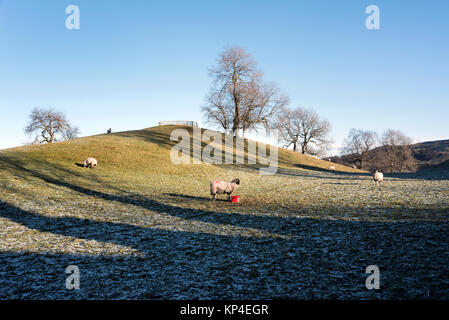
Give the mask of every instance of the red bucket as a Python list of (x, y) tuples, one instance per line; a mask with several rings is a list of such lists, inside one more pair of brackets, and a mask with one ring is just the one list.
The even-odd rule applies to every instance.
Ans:
[(233, 203), (239, 203), (240, 199), (240, 196), (232, 196), (231, 199)]

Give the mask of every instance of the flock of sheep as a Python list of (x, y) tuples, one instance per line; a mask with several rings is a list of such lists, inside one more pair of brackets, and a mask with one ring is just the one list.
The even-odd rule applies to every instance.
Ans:
[[(228, 201), (231, 201), (231, 195), (237, 188), (241, 181), (237, 178), (229, 182), (221, 181), (217, 180), (210, 183), (210, 193), (212, 197), (212, 201), (215, 201), (216, 195), (219, 194), (226, 194), (228, 197)], [(82, 167), (87, 168), (98, 168), (98, 162), (95, 158), (89, 157), (82, 162)], [(384, 177), (383, 178), (383, 173), (377, 170), (373, 170), (373, 179), (376, 185), (380, 185), (383, 181)], [(333, 165), (331, 170), (336, 170)]]

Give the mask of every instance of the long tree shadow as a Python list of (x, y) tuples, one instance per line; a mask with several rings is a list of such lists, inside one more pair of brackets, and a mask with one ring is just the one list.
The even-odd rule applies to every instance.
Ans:
[[(267, 216), (246, 216), (241, 214), (228, 212), (219, 212), (212, 210), (208, 210), (170, 205), (153, 199), (149, 199), (138, 194), (129, 193), (122, 190), (115, 186), (110, 186), (103, 182), (101, 184), (102, 188), (111, 189), (120, 193), (107, 193), (65, 181), (70, 176), (71, 172), (66, 169), (53, 165), (43, 163), (39, 165), (40, 170), (26, 168), (22, 163), (16, 161), (9, 164), (14, 170), (14, 174), (20, 174), (27, 180), (29, 175), (39, 179), (50, 185), (67, 188), (78, 193), (99, 198), (108, 201), (113, 201), (125, 204), (130, 204), (151, 211), (169, 215), (180, 218), (216, 224), (217, 225), (228, 224), (239, 227), (257, 229), (272, 233), (277, 233), (281, 235), (288, 235), (286, 226), (298, 222), (295, 218), (286, 218)], [(183, 195), (184, 199), (198, 200), (200, 199), (193, 199), (194, 196)], [(224, 200), (219, 198), (217, 202)], [(80, 177), (87, 179), (85, 176)]]
[[(153, 298), (200, 297), (218, 297), (222, 296), (233, 297), (225, 291), (228, 284), (225, 279), (223, 265), (232, 270), (237, 262), (243, 268), (243, 261), (239, 261), (228, 250), (239, 250), (255, 246), (264, 239), (251, 239), (246, 237), (232, 236), (148, 228), (122, 223), (98, 221), (73, 217), (51, 217), (24, 210), (6, 203), (0, 203), (0, 217), (40, 232), (72, 237), (76, 239), (94, 240), (104, 243), (111, 243), (136, 249), (144, 256), (104, 256), (96, 251), (95, 255), (87, 256), (64, 254), (44, 254), (0, 252), (0, 298), (22, 298), (31, 293), (33, 297), (48, 298), (139, 298), (149, 299)], [(90, 288), (78, 295), (65, 290), (63, 280), (65, 267), (74, 264), (79, 266), (85, 287)], [(206, 276), (210, 286), (205, 292), (201, 285)], [(219, 254), (224, 259), (219, 262), (215, 259)], [(30, 288), (29, 283), (37, 283)], [(41, 269), (44, 262), (45, 270)]]
[[(191, 208), (172, 205), (121, 190), (115, 186), (109, 186), (102, 182), (102, 188), (112, 189), (120, 193), (107, 193), (82, 186), (64, 180), (70, 173), (68, 170), (54, 166), (49, 167), (52, 170), (40, 170), (40, 171), (24, 168), (19, 162), (14, 163), (16, 170), (23, 170), (28, 174), (40, 179), (51, 185), (67, 188), (82, 194), (99, 198), (108, 201), (113, 201), (125, 204), (130, 204), (150, 211), (164, 214), (183, 219), (215, 224), (219, 226), (224, 225), (230, 225), (243, 228), (249, 228), (284, 236), (290, 236), (295, 228), (303, 222), (294, 216), (290, 217), (286, 216), (256, 215), (252, 215), (195, 208)], [(200, 200), (202, 201), (208, 199), (189, 195), (171, 194), (170, 197), (187, 199), (196, 201)], [(345, 221), (335, 222), (338, 223), (347, 224), (352, 222)], [(43, 172), (51, 172), (52, 176)]]

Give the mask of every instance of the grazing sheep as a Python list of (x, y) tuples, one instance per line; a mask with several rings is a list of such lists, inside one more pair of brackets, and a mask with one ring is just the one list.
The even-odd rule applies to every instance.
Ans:
[(112, 129), (110, 127), (107, 131), (107, 134), (111, 134), (112, 133)]
[(88, 167), (86, 168), (91, 168), (95, 167), (96, 169), (97, 165), (97, 160), (94, 158), (88, 157), (90, 158), (86, 158), (83, 162), (82, 165), (84, 168)]
[(232, 200), (231, 199), (231, 194), (237, 187), (240, 183), (240, 179), (235, 179), (230, 182), (218, 181), (214, 181), (210, 183), (210, 192), (212, 196), (212, 201), (215, 201), (215, 198), (216, 194), (227, 194), (228, 196), (228, 201)]
[(335, 166), (331, 166), (330, 165), (329, 170), (336, 170)]
[(377, 169), (373, 171), (373, 179), (376, 185), (379, 184), (380, 187), (381, 183), (382, 181), (383, 183), (384, 176), (383, 178), (383, 173), (379, 171)]

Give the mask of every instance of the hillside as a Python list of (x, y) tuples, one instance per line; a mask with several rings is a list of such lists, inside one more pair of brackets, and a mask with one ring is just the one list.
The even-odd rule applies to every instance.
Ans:
[[(369, 173), (336, 165), (336, 170), (329, 170), (329, 162), (279, 149), (279, 170), (276, 175), (262, 176), (259, 171), (260, 165), (172, 165), (169, 152), (175, 143), (169, 140), (171, 130), (181, 127), (165, 126), (82, 138), (67, 142), (9, 149), (0, 152), (0, 299), (336, 299), (447, 298), (449, 207), (449, 177), (440, 175), (386, 175), (382, 187), (375, 186)], [(238, 177), (241, 183), (235, 193), (241, 196), (241, 203), (231, 203), (221, 194), (215, 202), (210, 201), (209, 182), (219, 179), (228, 181)], [(378, 264), (382, 271), (382, 291), (364, 290), (366, 266)], [(67, 275), (64, 269), (70, 265), (78, 265), (81, 275), (81, 289), (69, 291), (64, 286)], [(99, 169), (88, 169), (77, 166), (88, 155), (99, 160)], [(404, 265), (413, 277), (403, 281)]]
[[(404, 172), (415, 172), (421, 170), (436, 168), (443, 168), (442, 163), (449, 160), (449, 140), (440, 140), (438, 141), (431, 141), (414, 144), (410, 146), (414, 163)], [(367, 166), (380, 169), (384, 172), (388, 172), (389, 170), (384, 160), (384, 147), (377, 147), (369, 152), (369, 161), (367, 162)], [(343, 155), (341, 156), (336, 156), (331, 158), (332, 161), (349, 167), (353, 165), (352, 159), (355, 158), (351, 155)]]
[[(185, 171), (197, 170), (198, 165), (173, 165), (170, 161), (170, 150), (177, 143), (170, 140), (170, 133), (175, 129), (186, 129), (192, 138), (192, 127), (178, 126), (159, 126), (140, 130), (130, 131), (86, 137), (70, 141), (51, 144), (20, 147), (4, 150), (2, 152), (3, 157), (20, 158), (21, 163), (38, 163), (54, 164), (67, 169), (76, 169), (73, 164), (82, 161), (85, 157), (90, 156), (97, 158), (103, 171), (109, 173), (118, 171), (121, 173), (130, 171), (135, 172), (144, 172), (148, 174), (154, 171), (161, 172), (179, 173)], [(278, 148), (279, 160), (279, 168), (289, 169), (327, 170), (331, 164), (325, 161), (280, 148)], [(361, 172), (344, 166), (334, 165), (336, 171), (349, 172)], [(248, 147), (245, 143), (245, 164), (248, 162)], [(260, 167), (255, 165), (245, 165), (247, 167)], [(207, 143), (202, 142), (202, 150)], [(250, 154), (249, 158), (254, 158), (255, 154)], [(223, 142), (225, 136), (222, 134)]]
[(447, 140), (431, 141), (414, 144), (411, 146), (413, 155), (416, 160), (421, 168), (437, 166), (442, 163), (449, 160), (449, 139)]

